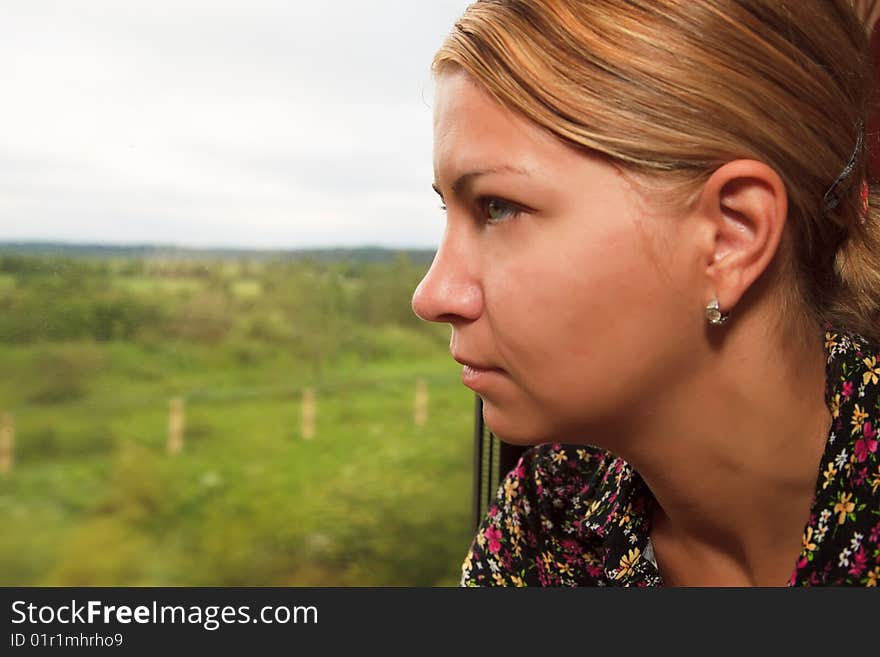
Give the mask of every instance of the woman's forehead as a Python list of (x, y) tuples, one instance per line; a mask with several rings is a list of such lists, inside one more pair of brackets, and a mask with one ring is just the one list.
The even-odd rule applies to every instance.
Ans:
[(569, 166), (585, 154), (572, 148), (540, 126), (504, 107), (464, 73), (456, 71), (439, 76), (436, 89), (434, 115), (434, 151), (435, 175), (461, 176), (473, 171), (485, 171), (537, 177), (543, 172)]

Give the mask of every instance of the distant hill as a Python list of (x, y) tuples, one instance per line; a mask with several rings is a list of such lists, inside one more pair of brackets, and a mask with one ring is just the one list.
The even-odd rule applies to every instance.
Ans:
[(0, 242), (0, 254), (39, 255), (92, 258), (121, 258), (148, 259), (152, 258), (190, 260), (280, 260), (291, 261), (308, 259), (329, 262), (351, 261), (358, 262), (378, 262), (389, 261), (401, 254), (406, 254), (412, 263), (430, 264), (436, 251), (429, 249), (395, 249), (371, 246), (348, 248), (326, 248), (282, 250), (230, 249), (203, 249), (156, 245), (113, 245), (40, 242)]

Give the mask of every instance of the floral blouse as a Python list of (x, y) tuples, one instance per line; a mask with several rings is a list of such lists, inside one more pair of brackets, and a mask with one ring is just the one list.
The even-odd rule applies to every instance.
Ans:
[[(627, 462), (602, 448), (545, 443), (527, 450), (506, 477), (480, 526), (462, 566), (461, 586), (663, 586), (663, 582), (654, 558), (649, 535), (650, 512), (655, 500), (643, 480)], [(877, 428), (880, 417), (880, 350), (860, 335), (838, 330), (825, 324), (826, 397), (833, 419), (820, 467), (809, 519), (802, 537), (802, 551), (793, 564), (789, 586), (834, 585), (878, 586), (880, 582), (880, 460)]]

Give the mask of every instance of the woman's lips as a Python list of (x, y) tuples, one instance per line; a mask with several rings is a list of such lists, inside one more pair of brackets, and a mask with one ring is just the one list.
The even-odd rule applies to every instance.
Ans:
[(464, 385), (476, 391), (478, 391), (490, 382), (492, 378), (501, 374), (502, 370), (494, 368), (488, 369), (483, 369), (475, 367), (471, 365), (465, 364), (462, 370), (462, 381)]

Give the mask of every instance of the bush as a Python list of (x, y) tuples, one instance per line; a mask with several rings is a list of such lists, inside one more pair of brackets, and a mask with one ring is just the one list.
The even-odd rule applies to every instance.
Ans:
[(39, 378), (27, 398), (30, 402), (40, 404), (58, 404), (75, 400), (82, 397), (86, 391), (86, 386), (90, 377), (101, 368), (103, 360), (101, 352), (93, 345), (83, 344), (51, 348), (38, 354), (35, 360), (33, 374)]
[(20, 433), (16, 447), (17, 457), (23, 462), (43, 464), (61, 459), (108, 455), (112, 453), (117, 444), (117, 437), (111, 427), (104, 423), (96, 427), (78, 428), (71, 430), (63, 430), (56, 426), (44, 425)]
[(147, 329), (159, 323), (161, 316), (158, 308), (128, 299), (114, 298), (110, 299), (97, 299), (91, 307), (92, 319), (91, 334), (93, 338), (100, 341), (115, 340), (129, 340), (139, 332)]
[(221, 292), (214, 290), (207, 290), (194, 296), (191, 301), (176, 309), (167, 322), (167, 333), (171, 336), (199, 342), (216, 343), (225, 337), (232, 326), (232, 312), (228, 298)]

